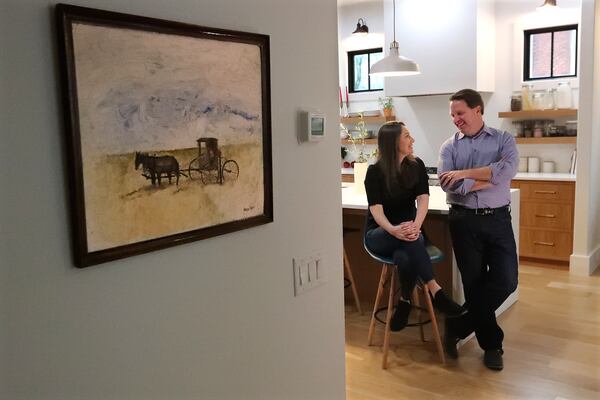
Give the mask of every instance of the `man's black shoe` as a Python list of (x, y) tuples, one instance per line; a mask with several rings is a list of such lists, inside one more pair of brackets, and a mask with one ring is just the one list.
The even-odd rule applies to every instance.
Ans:
[(445, 321), (444, 340), (443, 338), (444, 344), (444, 349), (447, 356), (452, 359), (457, 359), (458, 357), (457, 345), (459, 338), (453, 334), (452, 330), (448, 323), (450, 323), (448, 318), (446, 318)]
[(496, 370), (498, 371), (503, 369), (503, 359), (502, 357), (503, 353), (503, 349), (495, 349), (493, 350), (486, 350), (484, 354), (484, 365), (488, 368), (492, 370)]
[(408, 322), (408, 317), (410, 312), (411, 306), (409, 302), (403, 300), (399, 300), (397, 305), (395, 309), (394, 313), (390, 321), (390, 330), (394, 332), (400, 331), (400, 330), (404, 329)]
[(450, 298), (440, 289), (436, 293), (432, 302), (436, 309), (437, 309), (443, 313), (448, 317), (457, 317), (463, 315), (468, 311), (465, 308), (455, 302)]

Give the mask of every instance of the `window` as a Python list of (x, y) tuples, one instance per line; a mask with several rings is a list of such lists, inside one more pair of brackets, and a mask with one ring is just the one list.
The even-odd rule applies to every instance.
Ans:
[(350, 93), (376, 91), (383, 90), (383, 77), (370, 77), (369, 75), (370, 67), (375, 63), (383, 58), (383, 48), (375, 48), (371, 49), (348, 52), (348, 87)]
[(570, 77), (575, 77), (577, 68), (577, 25), (569, 25), (567, 26), (562, 26), (528, 30), (524, 31), (524, 72), (523, 77), (524, 81)]

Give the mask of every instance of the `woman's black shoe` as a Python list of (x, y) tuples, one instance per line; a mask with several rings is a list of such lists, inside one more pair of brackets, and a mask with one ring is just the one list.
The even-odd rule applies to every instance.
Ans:
[(390, 330), (394, 332), (400, 331), (407, 325), (408, 321), (408, 317), (410, 312), (411, 306), (409, 302), (402, 300), (400, 300), (397, 305), (390, 321)]
[(445, 294), (442, 290), (438, 290), (433, 298), (433, 303), (434, 307), (443, 313), (448, 317), (457, 317), (466, 313), (467, 311), (465, 308), (455, 302)]

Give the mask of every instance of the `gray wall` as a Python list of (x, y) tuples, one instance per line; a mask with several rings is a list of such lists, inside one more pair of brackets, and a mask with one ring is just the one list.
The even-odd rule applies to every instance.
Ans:
[[(41, 0), (2, 0), (0, 7), (1, 136), (0, 153), (0, 252), (0, 361), (0, 399), (344, 399), (344, 344), (339, 171), (338, 167), (336, 2), (319, 0), (184, 0), (76, 1), (80, 5), (197, 24), (267, 34), (271, 36), (271, 61), (274, 193), (275, 223), (81, 270), (73, 268), (71, 260), (62, 113), (60, 103), (52, 1)], [(328, 283), (297, 298), (293, 297), (292, 257), (309, 255), (320, 251), (328, 271)], [(329, 128), (324, 143), (298, 145), (296, 138), (296, 114), (299, 108), (317, 108), (327, 113)]]

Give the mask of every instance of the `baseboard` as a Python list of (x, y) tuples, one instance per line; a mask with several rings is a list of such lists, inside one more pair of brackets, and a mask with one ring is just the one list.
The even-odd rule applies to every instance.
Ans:
[(600, 245), (598, 245), (591, 253), (590, 255), (582, 255), (572, 254), (570, 257), (570, 273), (575, 275), (588, 276), (592, 274), (598, 267), (600, 263)]

